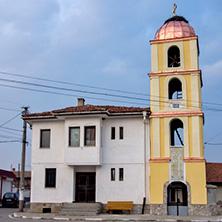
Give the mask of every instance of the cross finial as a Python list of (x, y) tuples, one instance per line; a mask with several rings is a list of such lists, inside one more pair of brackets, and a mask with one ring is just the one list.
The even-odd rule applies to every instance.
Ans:
[(176, 15), (176, 10), (177, 6), (174, 2), (174, 9), (172, 11), (174, 15), (175, 17)]

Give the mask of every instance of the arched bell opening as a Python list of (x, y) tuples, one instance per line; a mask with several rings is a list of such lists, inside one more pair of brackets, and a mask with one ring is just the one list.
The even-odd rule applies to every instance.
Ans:
[(169, 83), (169, 88), (168, 86), (169, 93), (168, 91), (169, 99), (171, 99), (175, 100), (182, 99), (183, 95), (182, 94), (182, 84), (180, 80), (176, 78), (172, 79)]
[(180, 67), (180, 51), (178, 47), (177, 46), (173, 46), (169, 48), (168, 51), (168, 67)]
[(170, 133), (171, 137), (170, 140), (171, 144), (169, 145), (174, 146), (184, 146), (184, 141), (183, 143), (184, 137), (183, 126), (183, 122), (181, 120), (177, 119), (173, 119), (170, 124)]

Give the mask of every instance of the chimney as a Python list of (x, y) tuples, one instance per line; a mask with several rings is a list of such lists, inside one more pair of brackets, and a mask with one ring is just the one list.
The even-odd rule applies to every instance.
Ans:
[(78, 106), (83, 106), (85, 102), (85, 99), (83, 98), (78, 98)]

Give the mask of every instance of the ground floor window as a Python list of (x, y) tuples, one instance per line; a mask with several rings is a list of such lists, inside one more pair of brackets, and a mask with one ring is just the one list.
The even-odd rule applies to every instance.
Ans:
[(111, 168), (111, 181), (115, 181), (115, 168)]
[(119, 168), (119, 181), (123, 181), (124, 179), (124, 169), (123, 168)]
[(46, 168), (45, 171), (45, 185), (46, 189), (48, 187), (56, 187), (56, 169), (54, 168)]

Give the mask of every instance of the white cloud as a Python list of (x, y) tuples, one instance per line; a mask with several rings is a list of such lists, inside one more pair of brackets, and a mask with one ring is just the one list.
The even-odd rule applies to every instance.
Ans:
[(217, 61), (216, 63), (208, 65), (203, 66), (203, 74), (205, 79), (211, 83), (216, 82), (218, 82), (218, 79), (222, 78), (222, 60)]
[(111, 75), (125, 75), (127, 72), (127, 65), (125, 61), (123, 60), (117, 59), (115, 59), (111, 61), (103, 70), (103, 72), (107, 73)]

